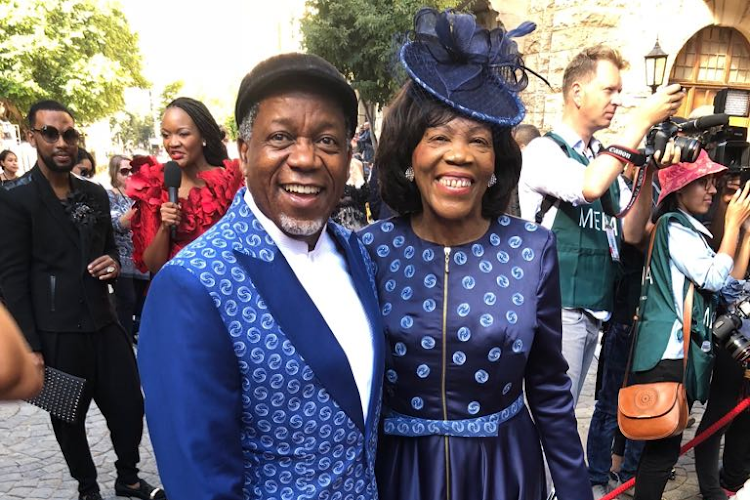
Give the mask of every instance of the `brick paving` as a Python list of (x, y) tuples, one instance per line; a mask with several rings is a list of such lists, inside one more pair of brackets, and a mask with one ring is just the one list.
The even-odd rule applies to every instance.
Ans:
[[(28, 499), (33, 500), (77, 500), (77, 484), (70, 477), (65, 463), (55, 439), (48, 416), (45, 412), (25, 403), (0, 403), (0, 500)], [(93, 403), (87, 419), (88, 434), (94, 460), (99, 472), (99, 482), (104, 500), (115, 500), (114, 491), (115, 470), (114, 465), (115, 458), (105, 421)], [(694, 470), (694, 455), (691, 451), (678, 462), (676, 479), (669, 482), (664, 496), (666, 500), (701, 500)], [(590, 418), (594, 407), (593, 393), (595, 377), (595, 362), (583, 391), (577, 411), (579, 430), (584, 447)], [(159, 484), (153, 454), (147, 432), (145, 431), (141, 447), (141, 476), (153, 484)], [(703, 411), (701, 405), (696, 405), (692, 413), (699, 423)], [(686, 431), (684, 440), (692, 439), (697, 425)]]
[[(27, 403), (0, 403), (0, 499), (5, 500), (27, 499), (32, 500), (77, 500), (77, 482), (70, 477), (66, 464), (54, 436), (49, 417), (47, 413)], [(94, 462), (98, 470), (98, 479), (104, 500), (115, 500), (114, 483), (116, 476), (114, 465), (115, 457), (105, 420), (93, 402), (87, 418), (88, 436)], [(160, 484), (156, 472), (156, 466), (147, 432), (144, 432), (140, 453), (141, 477), (153, 484)]]

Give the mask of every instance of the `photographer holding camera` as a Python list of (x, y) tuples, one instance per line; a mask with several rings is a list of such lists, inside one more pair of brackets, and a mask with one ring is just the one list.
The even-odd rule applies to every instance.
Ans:
[[(684, 96), (679, 84), (662, 88), (631, 112), (630, 121), (614, 145), (606, 149), (593, 135), (597, 131), (608, 128), (621, 101), (622, 83), (620, 71), (628, 66), (618, 51), (599, 45), (583, 50), (568, 64), (563, 77), (563, 93), (564, 103), (562, 123), (544, 137), (532, 141), (523, 151), (523, 165), (519, 186), (519, 198), (522, 218), (536, 221), (556, 233), (560, 266), (562, 301), (562, 352), (568, 363), (574, 399), (576, 403), (592, 360), (602, 322), (610, 318), (613, 307), (614, 283), (620, 251), (620, 240), (637, 245), (643, 240), (652, 205), (651, 189), (645, 189), (628, 214), (620, 221), (611, 216), (628, 204), (632, 194), (620, 177), (627, 162), (622, 155), (632, 153), (650, 129), (676, 113)], [(667, 165), (679, 160), (680, 151), (669, 141), (664, 150), (656, 153), (655, 158)], [(653, 173), (648, 172), (644, 186), (650, 186)]]
[[(695, 163), (682, 162), (658, 171), (662, 189), (653, 219), (656, 224), (651, 258), (643, 283), (639, 308), (640, 318), (635, 336), (631, 369), (633, 384), (660, 382), (685, 382), (689, 404), (697, 400), (705, 402), (708, 396), (713, 350), (711, 331), (716, 293), (729, 297), (737, 295), (738, 279), (744, 278), (750, 257), (750, 182), (734, 193), (726, 208), (724, 235), (717, 253), (709, 246), (710, 232), (696, 219), (707, 213), (716, 192), (715, 177), (728, 169), (713, 161), (702, 150)], [(659, 500), (672, 468), (678, 460), (682, 433), (670, 437), (646, 442), (636, 474), (635, 500)], [(692, 303), (690, 345), (686, 373), (683, 375), (683, 309), (690, 282), (695, 286)]]

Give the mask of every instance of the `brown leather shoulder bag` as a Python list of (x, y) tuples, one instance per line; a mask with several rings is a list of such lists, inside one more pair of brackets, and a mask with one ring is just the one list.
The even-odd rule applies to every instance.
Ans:
[[(620, 430), (627, 438), (635, 440), (656, 440), (680, 434), (686, 427), (688, 416), (688, 406), (684, 382), (689, 352), (694, 286), (691, 281), (683, 305), (683, 382), (661, 382), (627, 385), (635, 346), (637, 338), (633, 339), (623, 385), (618, 394), (618, 423)], [(649, 245), (648, 255), (642, 278), (643, 282), (650, 265), (656, 230), (654, 226)], [(638, 334), (639, 311), (636, 316), (633, 328), (634, 334)]]

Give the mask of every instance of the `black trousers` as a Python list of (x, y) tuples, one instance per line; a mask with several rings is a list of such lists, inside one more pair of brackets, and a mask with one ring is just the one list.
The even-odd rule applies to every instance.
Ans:
[(98, 331), (85, 333), (40, 332), (45, 363), (50, 366), (83, 378), (87, 380), (82, 399), (82, 417), (76, 424), (70, 424), (54, 417), (51, 419), (54, 432), (72, 476), (79, 484), (79, 492), (84, 494), (99, 490), (97, 482), (97, 472), (91, 455), (85, 428), (85, 416), (93, 398), (106, 420), (117, 459), (115, 463), (118, 480), (127, 484), (132, 484), (138, 481), (139, 446), (142, 439), (144, 407), (135, 357), (127, 335), (118, 323), (114, 322)]
[[(636, 480), (634, 500), (660, 500), (673, 467), (678, 461), (681, 444), (682, 434), (658, 440), (647, 441), (643, 450), (636, 474)], [(682, 381), (683, 377), (683, 360), (661, 360), (651, 371), (631, 373), (632, 384), (657, 382)]]
[[(750, 410), (745, 410), (728, 425), (719, 430), (711, 437), (695, 448), (695, 464), (701, 493), (706, 500), (726, 500), (727, 496), (721, 487), (721, 482), (730, 487), (737, 487), (743, 484), (750, 473)], [(716, 350), (716, 356), (708, 403), (697, 433), (701, 433), (731, 410), (746, 393), (747, 379), (744, 378), (744, 369), (722, 348)], [(720, 442), (725, 434), (723, 460), (723, 468), (720, 481), (719, 468)]]
[(114, 285), (115, 295), (115, 305), (119, 321), (127, 333), (132, 342), (134, 342), (136, 332), (133, 317), (140, 314), (145, 297), (145, 291), (149, 282), (143, 279), (130, 277), (119, 277)]

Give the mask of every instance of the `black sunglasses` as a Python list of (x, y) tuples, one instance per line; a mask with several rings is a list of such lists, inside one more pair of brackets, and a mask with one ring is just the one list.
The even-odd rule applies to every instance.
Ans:
[(31, 130), (40, 134), (45, 141), (50, 144), (56, 143), (62, 134), (64, 142), (70, 145), (77, 145), (81, 137), (81, 133), (73, 128), (70, 128), (66, 130), (61, 134), (59, 130), (52, 126), (46, 125), (39, 129), (32, 128)]
[(120, 174), (124, 176), (128, 176), (132, 174), (132, 169), (130, 168), (121, 168), (119, 171)]

